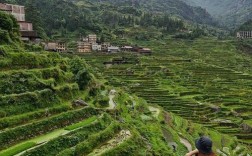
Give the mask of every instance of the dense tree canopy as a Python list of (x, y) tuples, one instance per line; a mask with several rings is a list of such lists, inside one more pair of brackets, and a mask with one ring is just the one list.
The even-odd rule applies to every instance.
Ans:
[[(90, 33), (96, 33), (102, 41), (106, 41), (120, 37), (124, 37), (127, 32), (126, 29), (134, 27), (140, 27), (144, 29), (154, 28), (161, 33), (170, 34), (184, 29), (184, 22), (178, 18), (174, 18), (171, 14), (163, 10), (159, 10), (159, 12), (147, 11), (147, 5), (140, 5), (142, 1), (137, 1), (133, 4), (129, 1), (89, 1), (90, 0), (78, 1), (46, 0), (42, 1), (38, 0), (13, 0), (13, 3), (24, 5), (26, 8), (27, 20), (33, 22), (34, 28), (42, 38), (50, 37), (53, 39), (65, 38), (71, 36), (77, 38), (84, 36)], [(143, 36), (151, 36), (149, 35), (147, 34)], [(140, 37), (132, 35), (134, 37)]]

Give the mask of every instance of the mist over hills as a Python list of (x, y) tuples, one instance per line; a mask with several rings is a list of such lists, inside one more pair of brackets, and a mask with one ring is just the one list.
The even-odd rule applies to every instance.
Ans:
[(183, 1), (192, 6), (199, 6), (206, 9), (209, 13), (213, 16), (224, 26), (226, 26), (230, 28), (235, 28), (245, 22), (252, 18), (252, 1), (250, 0), (202, 0), (183, 0)]

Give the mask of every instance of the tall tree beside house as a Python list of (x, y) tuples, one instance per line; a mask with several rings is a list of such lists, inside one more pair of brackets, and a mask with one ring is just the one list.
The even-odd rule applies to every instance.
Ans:
[(0, 42), (1, 44), (8, 43), (20, 42), (19, 26), (16, 20), (13, 16), (0, 11)]

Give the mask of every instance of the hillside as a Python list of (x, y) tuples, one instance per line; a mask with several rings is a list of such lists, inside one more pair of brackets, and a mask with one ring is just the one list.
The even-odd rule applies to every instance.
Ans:
[[(155, 13), (166, 13), (180, 17), (183, 19), (194, 22), (198, 23), (203, 24), (215, 25), (216, 24), (210, 15), (203, 9), (199, 7), (193, 7), (189, 6), (185, 3), (179, 0), (153, 0), (149, 1), (141, 0), (136, 0), (132, 2), (131, 0), (126, 1), (122, 0), (113, 1), (109, 0), (104, 0), (101, 2), (109, 2), (115, 5), (121, 6), (124, 5), (133, 6), (139, 9), (143, 9), (148, 12)], [(97, 0), (95, 1), (99, 2), (101, 1)]]
[(206, 9), (209, 13), (213, 16), (224, 26), (226, 26), (230, 28), (237, 28), (238, 26), (252, 18), (252, 12), (251, 14), (252, 6), (252, 1), (248, 0), (200, 0), (182, 0), (192, 6), (199, 6)]
[[(162, 89), (155, 88), (157, 83), (144, 75), (140, 76), (141, 82), (145, 84), (141, 90), (127, 90), (126, 83), (119, 79), (120, 74), (114, 73), (118, 70), (111, 71), (107, 69), (105, 74), (117, 74), (112, 77), (103, 76), (100, 72), (104, 67), (102, 61), (115, 55), (93, 54), (84, 56), (85, 60), (73, 55), (64, 55), (64, 57), (56, 53), (42, 52), (27, 52), (18, 41), (11, 40), (13, 42), (1, 42), (0, 49), (0, 103), (1, 107), (0, 114), (0, 156), (11, 156), (15, 155), (26, 156), (51, 156), (110, 155), (161, 155), (180, 156), (195, 148), (194, 143), (195, 139), (203, 135), (209, 136), (213, 139), (215, 151), (222, 155), (229, 153), (236, 155), (246, 156), (249, 151), (247, 147), (239, 143), (239, 140), (229, 135), (223, 134), (213, 129), (211, 129), (184, 119), (178, 116), (187, 117), (188, 113), (181, 111), (179, 115), (176, 111), (166, 112), (171, 110), (167, 107), (156, 102), (160, 100), (150, 101), (146, 96), (154, 96), (153, 91), (157, 94), (156, 98), (160, 97), (164, 100), (167, 97)], [(3, 22), (9, 21), (9, 15), (5, 14)], [(7, 30), (6, 25), (0, 25), (3, 32)], [(141, 69), (137, 66), (133, 68), (141, 73)], [(145, 66), (154, 71), (157, 67)], [(116, 66), (112, 68), (118, 69), (125, 66)], [(129, 80), (134, 79), (134, 74), (127, 79)], [(141, 62), (149, 57), (141, 57)], [(183, 105), (186, 103), (173, 99)], [(12, 30), (8, 30), (8, 36), (12, 33)], [(14, 47), (14, 45), (20, 45), (20, 49)], [(133, 56), (133, 62), (138, 58)], [(150, 90), (143, 88), (147, 86)], [(150, 74), (151, 70), (145, 73)], [(16, 34), (15, 37), (20, 38)], [(142, 94), (138, 93), (142, 90)], [(125, 87), (120, 86), (124, 84)]]
[(252, 29), (252, 20), (248, 20), (248, 21), (241, 25), (237, 30), (238, 31), (251, 31)]
[[(133, 5), (127, 1), (96, 1), (80, 0), (70, 1), (55, 0), (53, 1), (49, 0), (41, 1), (37, 0), (33, 1), (25, 0), (14, 0), (18, 4), (25, 5), (27, 10), (27, 20), (35, 23), (34, 29), (39, 31), (40, 36), (45, 37), (45, 33), (52, 39), (58, 39), (67, 40), (76, 39), (89, 33), (95, 33), (103, 37), (108, 40), (115, 39), (118, 34), (123, 29), (140, 27), (147, 32), (150, 32), (149, 28), (153, 26), (156, 30), (151, 32), (156, 34), (165, 33), (172, 33), (188, 28), (184, 28), (184, 24), (181, 20), (191, 23), (193, 22), (197, 23), (214, 25), (215, 23), (207, 12), (203, 9), (189, 6), (183, 2), (175, 0), (163, 1), (159, 0), (151, 1), (138, 1)], [(6, 0), (0, 0), (0, 2), (9, 2)], [(160, 37), (160, 35), (154, 35), (156, 36)]]
[[(172, 113), (166, 113), (167, 107), (162, 108), (147, 99), (148, 103), (143, 99), (133, 94), (126, 94), (123, 87), (116, 85), (114, 80), (112, 87), (103, 76), (96, 71), (96, 68), (90, 68), (83, 59), (76, 57), (63, 58), (57, 54), (42, 52), (15, 52), (2, 46), (5, 51), (5, 55), (1, 56), (0, 63), (1, 74), (0, 91), (1, 98), (0, 99), (1, 110), (0, 117), (0, 156), (11, 156), (16, 154), (26, 156), (84, 155), (169, 155), (179, 156), (183, 155), (194, 147), (194, 139), (202, 135), (208, 135), (214, 140), (214, 150), (223, 155), (228, 152), (237, 155), (245, 156), (248, 151), (246, 147), (240, 144), (237, 139), (220, 133), (216, 130), (210, 129), (186, 120)], [(89, 55), (86, 62), (94, 61)], [(155, 86), (154, 80), (152, 83), (146, 83), (150, 86)], [(141, 96), (148, 95), (150, 91), (146, 91)], [(163, 90), (154, 91), (163, 95)], [(112, 56), (108, 55), (102, 59)], [(143, 83), (150, 80), (146, 79)]]
[[(193, 41), (169, 40), (142, 42), (137, 43), (152, 48), (154, 52), (153, 56), (141, 56), (133, 54), (115, 54), (107, 55), (99, 54), (85, 55), (83, 56), (90, 65), (97, 67), (97, 73), (107, 79), (108, 83), (113, 86), (122, 87), (129, 92), (143, 98), (149, 103), (161, 106), (167, 111), (172, 112), (187, 119), (226, 134), (237, 137), (239, 141), (251, 147), (251, 120), (252, 120), (250, 107), (251, 81), (251, 55), (245, 54), (238, 48), (240, 43), (233, 41), (219, 41), (215, 39), (204, 38)], [(128, 60), (136, 57), (139, 61), (137, 64), (133, 63), (128, 63), (120, 65), (109, 66), (105, 67), (102, 63), (122, 56)]]
[[(252, 152), (252, 111), (251, 107), (252, 79), (252, 68), (251, 41), (221, 40), (205, 35), (216, 29), (207, 30), (207, 26), (192, 26), (190, 22), (205, 23), (212, 22), (208, 13), (201, 8), (191, 7), (180, 1), (166, 0), (151, 0), (147, 3), (143, 0), (128, 1), (118, 0), (42, 0), (8, 0), (12, 2), (27, 5), (27, 19), (31, 20), (41, 36), (46, 40), (61, 40), (73, 43), (80, 37), (90, 33), (97, 33), (98, 40), (109, 41), (116, 45), (136, 45), (152, 49), (151, 56), (131, 51), (112, 53), (99, 52), (83, 53), (60, 53), (43, 51), (39, 45), (21, 43), (17, 23), (13, 16), (0, 12), (0, 156), (152, 156), (183, 156), (188, 152), (195, 149), (195, 140), (201, 136), (209, 136), (213, 142), (213, 151), (219, 156), (250, 156)], [(250, 26), (252, 22), (246, 22), (239, 30), (243, 30)]]

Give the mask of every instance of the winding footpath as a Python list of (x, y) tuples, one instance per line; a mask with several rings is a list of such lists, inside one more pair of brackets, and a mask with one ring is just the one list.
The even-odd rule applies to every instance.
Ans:
[(180, 143), (181, 143), (186, 147), (188, 151), (192, 151), (192, 146), (189, 141), (185, 139), (180, 137), (179, 140), (180, 138)]
[(109, 93), (109, 107), (105, 108), (108, 110), (114, 110), (116, 107), (116, 103), (114, 102), (115, 94), (116, 94), (116, 90), (111, 90)]

